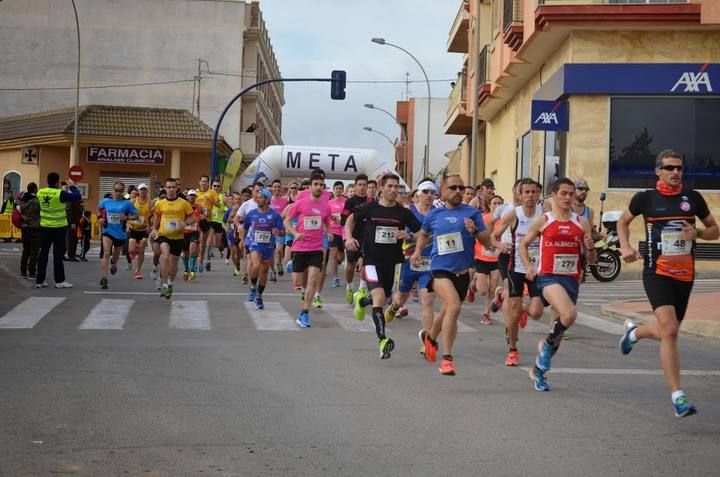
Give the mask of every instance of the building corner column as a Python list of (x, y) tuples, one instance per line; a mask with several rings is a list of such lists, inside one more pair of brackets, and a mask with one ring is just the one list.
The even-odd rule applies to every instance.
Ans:
[(181, 174), (181, 153), (180, 149), (174, 148), (171, 152), (171, 171), (170, 175), (174, 178), (179, 178)]

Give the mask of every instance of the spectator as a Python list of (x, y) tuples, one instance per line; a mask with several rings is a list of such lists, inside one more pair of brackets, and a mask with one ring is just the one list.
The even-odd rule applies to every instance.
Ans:
[(22, 195), (19, 201), (19, 208), (21, 215), (21, 221), (22, 241), (23, 247), (20, 268), (20, 273), (23, 278), (36, 279), (37, 262), (40, 245), (40, 205), (36, 195), (38, 188), (36, 183), (32, 182), (27, 185), (27, 192)]
[(79, 257), (81, 261), (87, 261), (86, 255), (90, 248), (91, 230), (92, 225), (91, 222), (91, 212), (87, 210), (84, 210), (82, 218), (80, 222), (80, 228), (82, 240), (82, 251), (80, 257)]
[(73, 262), (78, 262), (77, 253), (78, 236), (77, 231), (78, 226), (82, 217), (83, 206), (81, 205), (81, 201), (77, 202), (71, 202), (67, 203), (67, 219), (68, 223), (67, 238), (67, 257), (63, 257), (65, 260)]

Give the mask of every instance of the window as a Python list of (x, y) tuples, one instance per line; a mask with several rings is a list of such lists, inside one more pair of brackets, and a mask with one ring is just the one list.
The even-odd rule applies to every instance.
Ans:
[(520, 141), (520, 150), (519, 159), (517, 166), (517, 179), (521, 178), (530, 177), (531, 173), (532, 145), (532, 140), (531, 142), (532, 134), (530, 130), (527, 133), (523, 135)]
[(546, 196), (550, 195), (552, 186), (556, 180), (566, 176), (566, 164), (565, 149), (567, 134), (566, 132), (559, 132), (549, 131), (545, 132), (544, 161), (543, 194)]
[(18, 193), (23, 192), (22, 187), (21, 175), (15, 171), (10, 171), (5, 173), (3, 177), (2, 194), (1, 198), (4, 202), (4, 200), (9, 197), (17, 197)]
[(717, 132), (717, 119), (720, 115), (720, 99), (712, 98), (612, 98), (611, 105), (609, 155), (609, 188), (652, 188), (657, 180), (654, 169), (655, 158), (662, 149), (673, 149), (685, 155), (684, 183), (697, 189), (720, 190), (720, 136)]

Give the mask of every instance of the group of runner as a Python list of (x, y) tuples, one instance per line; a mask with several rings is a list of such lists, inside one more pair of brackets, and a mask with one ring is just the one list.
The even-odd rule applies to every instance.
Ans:
[[(521, 359), (517, 346), (519, 330), (531, 319), (538, 320), (549, 305), (552, 324), (546, 337), (540, 341), (530, 376), (537, 391), (550, 390), (547, 375), (565, 333), (577, 319), (577, 300), (586, 265), (595, 263), (593, 215), (584, 203), (589, 188), (584, 180), (559, 179), (552, 185), (549, 196), (542, 201), (541, 185), (529, 177), (516, 181), (509, 204), (495, 193), (493, 181), (486, 179), (476, 188), (466, 186), (457, 174), (445, 177), (440, 191), (435, 181), (425, 178), (411, 191), (405, 191), (400, 177), (388, 172), (372, 180), (361, 173), (347, 189), (340, 181), (327, 191), (324, 171), (313, 169), (308, 180), (290, 182), (285, 193), (280, 180), (223, 196), (218, 191), (220, 184), (203, 175), (197, 188), (180, 193), (178, 179), (168, 178), (159, 199), (149, 200), (146, 185), (138, 186), (139, 195), (132, 201), (122, 200), (125, 184), (115, 183), (113, 197), (100, 202), (104, 252), (100, 285), (108, 287), (108, 272), (116, 273), (120, 247), (127, 238), (136, 263), (135, 278), (142, 279), (142, 255), (150, 240), (162, 297), (171, 298), (181, 254), (184, 266), (183, 280), (193, 280), (202, 270), (211, 271), (211, 249), (225, 243), (236, 274), (250, 284), (247, 300), (264, 309), (262, 296), (268, 281), (289, 272), (301, 302), (296, 324), (304, 329), (311, 326), (310, 309), (323, 307), (321, 294), (329, 267), (334, 288), (342, 286), (338, 265), (344, 261), (345, 297), (357, 320), (364, 320), (369, 307), (381, 359), (389, 359), (396, 345), (384, 325), (409, 313), (404, 305), (415, 290), (422, 309), (422, 328), (418, 334), (423, 359), (435, 363), (440, 355), (439, 372), (444, 375), (457, 374), (453, 350), (463, 301), (474, 301), (476, 293), (485, 297), (481, 324), (493, 324), (490, 314), (502, 309), (507, 348), (504, 365), (517, 366)], [(629, 241), (629, 223), (638, 215), (644, 215), (647, 232), (643, 282), (658, 321), (640, 327), (629, 321), (619, 347), (627, 355), (639, 339), (650, 338), (661, 341), (661, 360), (677, 417), (697, 412), (680, 388), (677, 334), (687, 307), (694, 276), (695, 239), (715, 240), (719, 229), (701, 194), (682, 185), (682, 155), (666, 150), (657, 157), (656, 170), (659, 179), (656, 188), (635, 194), (618, 227), (623, 257), (628, 262), (640, 257)], [(694, 227), (697, 216), (705, 229)], [(359, 287), (352, 286), (359, 271)]]

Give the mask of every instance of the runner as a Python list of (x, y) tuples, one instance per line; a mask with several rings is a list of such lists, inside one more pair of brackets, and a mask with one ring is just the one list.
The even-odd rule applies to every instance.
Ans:
[(214, 231), (213, 227), (207, 218), (212, 212), (214, 207), (221, 205), (217, 191), (209, 187), (210, 183), (209, 175), (202, 175), (199, 184), (197, 203), (201, 210), (202, 215), (206, 217), (199, 222), (200, 232), (199, 271), (202, 272), (204, 267), (206, 271), (211, 271), (211, 265), (209, 260), (206, 261), (207, 250), (209, 249), (208, 242), (212, 234), (214, 238)]
[(210, 228), (206, 250), (206, 259), (207, 261), (206, 268), (209, 272), (212, 255), (212, 247), (216, 247), (221, 258), (224, 250), (223, 244), (225, 241), (225, 232), (222, 223), (222, 219), (227, 209), (226, 197), (221, 191), (221, 184), (218, 180), (212, 182), (212, 189), (217, 195), (218, 199), (218, 203), (213, 206), (209, 216), (210, 224)]
[(470, 278), (468, 271), (473, 264), (475, 238), (485, 246), (491, 246), (489, 233), (485, 229), (481, 214), (478, 209), (461, 203), (465, 187), (459, 175), (451, 175), (446, 178), (444, 189), (445, 207), (432, 210), (425, 219), (417, 239), (416, 249), (411, 258), (416, 267), (421, 265), (421, 257), (422, 251), (432, 238), (431, 269), (433, 278), (428, 287), (428, 291), (434, 291), (443, 303), (441, 310), (435, 317), (431, 329), (419, 331), (419, 337), (425, 348), (425, 359), (435, 363), (438, 349), (437, 339), (442, 331), (444, 352), (439, 371), (444, 375), (455, 375), (456, 369), (452, 352), (453, 346), (457, 333), (457, 322), (462, 302), (466, 296)]
[(152, 216), (152, 211), (151, 202), (148, 196), (148, 186), (142, 182), (137, 189), (137, 196), (132, 203), (137, 211), (137, 218), (128, 222), (130, 227), (129, 240), (129, 246), (131, 259), (136, 261), (134, 279), (143, 279), (141, 270), (144, 262), (145, 249), (148, 241), (148, 232), (150, 228), (150, 220)]
[[(242, 241), (239, 238), (239, 230), (237, 230), (234, 222), (234, 218), (242, 203), (242, 197), (240, 193), (234, 192), (232, 198), (231, 205), (225, 213), (223, 217), (223, 223), (225, 238), (228, 245), (228, 250), (234, 269), (233, 276), (241, 276), (243, 268), (242, 257), (244, 250), (241, 246)], [(243, 277), (247, 280), (247, 276)]]
[[(498, 288), (500, 277), (497, 264), (499, 252), (497, 248), (486, 248), (476, 241), (475, 246), (475, 287), (480, 295), (485, 297), (484, 304), (484, 311), (480, 323), (487, 325), (491, 325), (494, 321), (490, 318), (491, 304), (490, 293)], [(503, 199), (499, 196), (495, 196), (491, 199), (490, 206), (490, 211), (482, 216), (487, 230), (494, 230), (496, 225), (499, 225), (500, 220), (493, 220), (492, 216), (499, 206), (503, 205)]]
[(108, 268), (113, 276), (117, 273), (117, 262), (127, 237), (126, 231), (123, 225), (128, 219), (134, 219), (138, 213), (132, 202), (124, 198), (125, 184), (120, 181), (115, 181), (113, 188), (113, 197), (104, 199), (99, 203), (100, 221), (102, 232), (103, 254), (101, 264), (101, 275), (100, 284), (102, 289), (108, 289)]
[[(415, 250), (416, 242), (412, 239), (406, 239), (403, 244), (404, 254), (408, 257), (401, 265), (398, 291), (394, 296), (392, 304), (387, 309), (385, 313), (386, 322), (392, 321), (396, 315), (400, 317), (407, 315), (407, 310), (404, 306), (415, 284), (419, 289), (422, 311), (422, 329), (426, 331), (431, 328), (433, 318), (434, 294), (430, 293), (427, 289), (432, 277), (430, 269), (430, 259), (432, 244), (428, 245), (421, 253), (421, 266), (414, 266), (409, 258)], [(431, 179), (427, 178), (421, 181), (418, 187), (419, 196), (414, 193), (416, 200), (409, 208), (418, 221), (422, 223), (433, 207), (432, 203), (435, 197), (436, 187)], [(421, 345), (420, 353), (424, 353), (424, 346)]]
[(251, 284), (247, 300), (255, 303), (257, 309), (264, 309), (264, 304), (262, 298), (262, 294), (267, 284), (268, 272), (271, 266), (275, 249), (275, 237), (283, 236), (285, 231), (281, 216), (269, 206), (272, 195), (271, 191), (261, 189), (254, 198), (258, 207), (247, 214), (243, 223), (243, 227), (240, 231), (240, 240), (244, 241), (246, 234), (250, 236), (250, 262), (249, 273)]
[[(520, 257), (526, 271), (526, 279), (528, 283), (536, 283), (543, 300), (553, 308), (553, 319), (550, 332), (545, 340), (538, 342), (538, 354), (534, 367), (528, 372), (537, 391), (548, 391), (550, 387), (546, 380), (545, 374), (550, 370), (552, 358), (559, 348), (564, 332), (574, 323), (577, 316), (576, 306), (579, 290), (579, 284), (581, 269), (581, 257), (584, 245), (589, 263), (594, 263), (596, 259), (589, 222), (572, 211), (572, 204), (576, 187), (571, 179), (561, 178), (552, 185), (552, 211), (545, 213), (533, 221), (519, 244)], [(537, 261), (532, 260), (531, 249), (539, 238), (540, 243)], [(526, 200), (528, 187), (522, 183), (523, 201)]]
[[(379, 342), (380, 359), (389, 359), (394, 348), (394, 341), (386, 336), (383, 308), (391, 294), (394, 278), (396, 265), (403, 261), (402, 240), (412, 237), (406, 231), (406, 226), (415, 234), (420, 228), (420, 222), (411, 211), (396, 202), (400, 180), (396, 174), (384, 174), (380, 180), (382, 194), (379, 201), (367, 203), (359, 207), (347, 218), (345, 227), (346, 247), (349, 251), (355, 251), (362, 247), (364, 260), (363, 267), (363, 275), (368, 285), (371, 297), (367, 298), (367, 292), (361, 288), (354, 295), (355, 318), (362, 321), (365, 316), (365, 307), (372, 303), (372, 317)], [(363, 234), (360, 243), (355, 237), (356, 228), (360, 228)], [(397, 308), (391, 311), (393, 317)]]
[(197, 263), (199, 243), (199, 221), (205, 218), (196, 202), (197, 197), (197, 193), (194, 189), (190, 189), (187, 194), (187, 199), (193, 210), (191, 215), (194, 219), (193, 223), (185, 224), (184, 231), (183, 262), (184, 266), (183, 280), (195, 279), (198, 265)]
[[(341, 218), (341, 225), (345, 226), (348, 217), (360, 206), (373, 200), (368, 194), (368, 177), (364, 174), (358, 174), (355, 179), (355, 184), (354, 195), (350, 198), (346, 200), (344, 208)], [(354, 251), (346, 250), (345, 270), (346, 292), (346, 300), (348, 304), (353, 304), (353, 299), (354, 293), (352, 285), (358, 262), (362, 256), (362, 249), (357, 249)], [(362, 237), (362, 230), (356, 226), (354, 239), (359, 241)], [(361, 278), (358, 290), (368, 288), (365, 280)], [(347, 241), (349, 237), (346, 235), (345, 240)]]
[[(236, 212), (233, 220), (236, 236), (239, 235), (244, 219), (249, 212), (257, 208), (257, 203), (254, 198), (256, 197), (258, 193), (264, 189), (264, 183), (258, 181), (253, 186), (251, 190), (251, 195), (249, 199), (242, 203)], [(246, 236), (244, 241), (237, 244), (242, 250), (242, 254), (245, 259), (244, 264), (242, 282), (245, 286), (248, 282), (249, 270), (250, 266), (249, 253), (250, 237)]]
[[(302, 328), (310, 327), (309, 309), (315, 292), (318, 288), (319, 275), (323, 264), (323, 231), (329, 238), (333, 235), (330, 230), (330, 209), (327, 201), (321, 197), (324, 189), (325, 173), (320, 169), (313, 169), (310, 178), (311, 196), (295, 203), (289, 209), (284, 222), (286, 228), (294, 237), (292, 247), (294, 254), (293, 261), (293, 280), (302, 281), (302, 274), (308, 269), (307, 287), (301, 311), (296, 322)], [(292, 224), (293, 219), (297, 219), (297, 227)]]
[(470, 205), (479, 209), (480, 209), (483, 214), (489, 210), (489, 204), (491, 199), (495, 194), (495, 189), (494, 182), (489, 178), (485, 178), (478, 187), (480, 190), (479, 195), (476, 188), (476, 197), (471, 200)]
[(178, 261), (184, 246), (184, 225), (194, 223), (196, 218), (192, 217), (193, 208), (187, 201), (177, 196), (177, 183), (175, 179), (170, 178), (165, 181), (166, 198), (158, 201), (154, 209), (154, 215), (152, 235), (155, 241), (159, 244), (161, 252), (160, 267), (160, 278), (162, 286), (161, 295), (169, 300), (172, 296), (173, 282), (177, 274)]
[(342, 225), (342, 213), (345, 207), (346, 198), (343, 195), (344, 184), (340, 181), (336, 181), (333, 186), (333, 197), (329, 202), (332, 220), (331, 225), (331, 230), (333, 234), (333, 239), (330, 245), (329, 259), (333, 278), (332, 286), (335, 288), (340, 287), (341, 283), (338, 274), (338, 268), (344, 257), (344, 231)]
[[(508, 252), (509, 246), (501, 241), (501, 237), (507, 228), (511, 228), (513, 240), (513, 245), (510, 251), (510, 260), (508, 276), (509, 296), (509, 313), (506, 322), (506, 336), (509, 348), (505, 361), (505, 366), (517, 366), (520, 356), (517, 347), (519, 327), (524, 328), (527, 322), (528, 316), (534, 320), (539, 319), (543, 313), (543, 305), (535, 282), (527, 279), (527, 270), (520, 256), (520, 245), (527, 233), (532, 223), (542, 215), (542, 209), (538, 202), (538, 191), (537, 184), (533, 179), (523, 178), (518, 185), (522, 205), (516, 207), (502, 218), (499, 226), (492, 234), (499, 251)], [(538, 237), (530, 245), (529, 251), (531, 264), (536, 267), (539, 250), (540, 241)], [(526, 287), (531, 301), (525, 310), (523, 304), (523, 295)]]
[(367, 195), (370, 199), (371, 200), (376, 201), (378, 197), (378, 185), (376, 180), (367, 180)]
[[(282, 261), (285, 250), (285, 236), (274, 236), (275, 244), (275, 252), (273, 256), (273, 262), (271, 266), (271, 281), (277, 281), (276, 275), (283, 276), (284, 274), (284, 269)], [(287, 196), (282, 196), (282, 185), (281, 180), (277, 179), (272, 182), (271, 190), (272, 192), (272, 197), (270, 205), (272, 209), (280, 215), (282, 214), (285, 209), (289, 204), (289, 200)]]
[[(287, 273), (292, 273), (292, 250), (291, 250), (293, 238), (292, 234), (286, 231), (283, 261), (284, 267)], [(288, 185), (288, 194), (287, 192), (288, 206), (280, 213), (284, 220), (290, 205), (294, 203), (298, 192), (299, 186), (296, 181), (291, 181)]]
[[(680, 386), (680, 364), (677, 346), (678, 332), (684, 318), (693, 285), (696, 239), (715, 240), (720, 236), (715, 217), (710, 212), (706, 202), (701, 194), (683, 184), (683, 155), (671, 150), (664, 150), (656, 158), (656, 171), (658, 178), (655, 189), (636, 193), (618, 223), (618, 231), (623, 259), (628, 263), (636, 261), (639, 256), (638, 252), (630, 245), (629, 226), (634, 218), (642, 214), (645, 222), (647, 250), (644, 257), (643, 284), (656, 318), (655, 322), (638, 326), (630, 320), (626, 321), (626, 330), (619, 344), (622, 354), (629, 354), (639, 339), (652, 339), (660, 341), (660, 359), (677, 418), (697, 413), (696, 407), (688, 401)], [(705, 228), (697, 230), (695, 217), (699, 218)]]
[[(153, 268), (151, 273), (151, 277), (156, 283), (156, 289), (159, 290), (161, 289), (161, 281), (159, 275), (158, 269), (160, 261), (161, 253), (160, 247), (158, 243), (154, 240), (152, 234), (149, 234), (148, 240), (150, 243), (153, 254)], [(167, 192), (163, 189), (158, 190), (158, 198), (154, 199), (152, 203), (153, 219), (154, 217), (154, 209), (158, 201), (167, 198)], [(152, 224), (153, 227), (156, 224)]]

